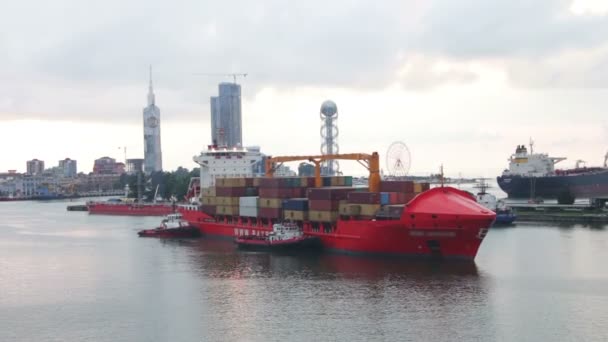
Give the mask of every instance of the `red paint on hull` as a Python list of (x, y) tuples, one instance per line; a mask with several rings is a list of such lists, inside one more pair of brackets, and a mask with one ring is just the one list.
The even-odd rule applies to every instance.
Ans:
[[(319, 238), (324, 249), (354, 254), (457, 258), (469, 260), (474, 259), (484, 237), (495, 218), (495, 214), (478, 204), (470, 194), (453, 188), (446, 187), (432, 189), (419, 195), (408, 204), (400, 220), (340, 220), (332, 225), (320, 226), (306, 221), (303, 227), (305, 234)], [(230, 238), (245, 235), (266, 235), (272, 231), (271, 225), (250, 225), (247, 221), (240, 219), (230, 222), (225, 220), (218, 222), (212, 217), (199, 211), (183, 210), (183, 218), (192, 225), (199, 228), (202, 234)]]
[(144, 204), (122, 203), (113, 203), (91, 202), (87, 204), (88, 210), (90, 214), (118, 215), (135, 216), (164, 216), (173, 212), (173, 208), (172, 205), (164, 204)]

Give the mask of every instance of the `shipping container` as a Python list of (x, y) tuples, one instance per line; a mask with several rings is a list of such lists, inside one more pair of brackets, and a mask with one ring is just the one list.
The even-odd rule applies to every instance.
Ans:
[(233, 206), (223, 205), (219, 205), (221, 206), (217, 206), (216, 213), (219, 215), (235, 215), (233, 216), (239, 215), (239, 210), (238, 206)]
[(342, 185), (347, 186), (352, 186), (353, 184), (353, 177), (351, 176), (345, 176), (344, 179), (344, 184)]
[(209, 187), (207, 188), (202, 188), (201, 190), (201, 194), (202, 196), (215, 197), (216, 195), (216, 188), (214, 187)]
[(240, 197), (239, 200), (239, 206), (242, 207), (258, 207), (259, 205), (259, 197), (257, 196), (251, 196), (249, 197)]
[(347, 187), (327, 187), (325, 188), (312, 188), (308, 189), (307, 193), (307, 197), (311, 200), (346, 200), (348, 193), (353, 192), (355, 188)]
[(356, 204), (352, 204), (344, 202), (340, 204), (339, 209), (340, 215), (349, 216), (356, 216), (360, 215), (361, 210), (360, 205)]
[(310, 200), (309, 203), (309, 208), (310, 210), (321, 211), (338, 211), (339, 209), (340, 201), (334, 200)]
[[(382, 205), (386, 205), (391, 204), (391, 194), (395, 194), (396, 193), (383, 192), (381, 193), (380, 194), (380, 204)], [(394, 196), (393, 197), (394, 199)]]
[(421, 183), (422, 185), (422, 190), (423, 192), (426, 191), (430, 190), (430, 183), (426, 182)]
[(412, 181), (381, 181), (380, 186), (380, 191), (383, 192), (398, 192), (409, 193), (414, 192), (414, 182)]
[(358, 204), (381, 204), (381, 197), (380, 193), (372, 192), (349, 192), (347, 198), (349, 203)]
[(308, 213), (307, 211), (289, 210), (284, 210), (283, 213), (283, 217), (288, 220), (307, 221), (308, 219)]
[(339, 213), (336, 211), (318, 211), (313, 210), (309, 211), (309, 219), (310, 221), (319, 222), (333, 222), (337, 221)]
[(205, 196), (201, 197), (201, 203), (204, 205), (217, 205), (217, 199), (216, 197), (212, 197)]
[(216, 197), (216, 201), (217, 205), (228, 206), (238, 206), (240, 197)]
[(308, 210), (309, 206), (307, 198), (293, 198), (289, 199), (283, 200), (282, 208), (285, 210), (296, 211), (304, 211)]
[(202, 205), (201, 207), (201, 211), (209, 215), (215, 215), (216, 213), (216, 206), (214, 205)]
[(216, 189), (216, 193), (218, 197), (238, 197), (245, 196), (246, 192), (246, 188), (244, 187), (217, 187)]
[(278, 208), (265, 208), (261, 207), (260, 209), (259, 207), (259, 217), (263, 218), (276, 219), (281, 219), (283, 215), (282, 214), (282, 209)]
[(258, 217), (259, 215), (259, 208), (254, 206), (239, 206), (239, 216), (248, 217)]
[(259, 188), (259, 196), (262, 198), (285, 198), (283, 199), (292, 198), (298, 198), (305, 197), (305, 188)]
[(282, 203), (283, 199), (279, 198), (260, 198), (259, 200), (259, 204), (260, 208), (274, 208), (278, 209), (282, 208)]
[(365, 216), (372, 216), (376, 215), (376, 214), (380, 208), (380, 204), (360, 204), (360, 215)]
[(405, 205), (401, 204), (403, 205), (387, 205), (382, 207), (376, 214), (377, 218), (378, 217), (393, 219), (400, 219), (404, 209)]

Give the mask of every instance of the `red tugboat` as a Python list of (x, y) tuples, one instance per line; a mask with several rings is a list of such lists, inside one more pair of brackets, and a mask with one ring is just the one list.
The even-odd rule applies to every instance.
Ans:
[(174, 213), (166, 216), (161, 222), (161, 225), (157, 228), (138, 231), (138, 235), (141, 237), (175, 238), (188, 238), (201, 236), (198, 228), (193, 227), (186, 221), (182, 219), (182, 215), (178, 213)]
[[(187, 221), (207, 236), (216, 236), (234, 239), (243, 236), (265, 236), (274, 231), (273, 225), (287, 218), (287, 208), (281, 205), (281, 199), (297, 192), (297, 197), (306, 192), (302, 202), (310, 204), (310, 208), (302, 208), (299, 217), (288, 217), (296, 221), (305, 236), (317, 237), (323, 249), (348, 254), (404, 256), (411, 257), (437, 257), (451, 259), (473, 260), (484, 238), (496, 217), (495, 213), (479, 204), (471, 194), (451, 187), (441, 187), (429, 189), (428, 184), (420, 191), (412, 191), (413, 182), (397, 182), (408, 188), (400, 190), (381, 189), (383, 184), (389, 186), (391, 182), (381, 182), (379, 171), (379, 155), (375, 152), (371, 154), (342, 154), (314, 156), (275, 157), (266, 159), (266, 177), (261, 179), (215, 178), (215, 187), (201, 187), (203, 205), (194, 209), (190, 206), (179, 208)], [(361, 190), (348, 186), (324, 186), (320, 171), (321, 161), (335, 159), (357, 160), (369, 169), (369, 191), (364, 193), (368, 200), (379, 199), (385, 190), (401, 198), (400, 206), (384, 205), (379, 201), (374, 204), (363, 204), (348, 200), (344, 207), (354, 210), (343, 214), (341, 202), (348, 198), (333, 196)], [(295, 186), (291, 182), (307, 181), (303, 179), (272, 178), (277, 163), (307, 159), (315, 164), (314, 184)], [(244, 189), (251, 184), (255, 187), (259, 190), (258, 205), (249, 207), (238, 206), (242, 198)], [(323, 201), (327, 207), (315, 209), (312, 202), (319, 203), (319, 198), (312, 199), (313, 192), (327, 197)], [(209, 184), (203, 178), (207, 160), (201, 160), (201, 184)], [(385, 208), (389, 211), (389, 215), (378, 215)], [(379, 210), (362, 212), (375, 207)]]
[(234, 239), (239, 248), (248, 249), (275, 250), (280, 249), (304, 247), (311, 247), (318, 246), (319, 239), (311, 236), (305, 236), (301, 227), (294, 223), (285, 222), (287, 223), (277, 223), (273, 225), (273, 230), (267, 235), (248, 235), (238, 236)]

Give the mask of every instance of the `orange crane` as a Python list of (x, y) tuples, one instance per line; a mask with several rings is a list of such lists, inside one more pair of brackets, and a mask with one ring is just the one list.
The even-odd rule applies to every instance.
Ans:
[(321, 162), (328, 160), (333, 160), (337, 159), (342, 160), (355, 160), (367, 169), (369, 170), (369, 192), (379, 192), (380, 188), (380, 176), (379, 155), (376, 151), (371, 154), (354, 153), (352, 154), (332, 154), (324, 155), (302, 156), (286, 156), (270, 157), (266, 159), (266, 177), (272, 177), (277, 167), (281, 165), (283, 162), (298, 161), (305, 160), (314, 163), (315, 167), (315, 187), (322, 187), (321, 172)]

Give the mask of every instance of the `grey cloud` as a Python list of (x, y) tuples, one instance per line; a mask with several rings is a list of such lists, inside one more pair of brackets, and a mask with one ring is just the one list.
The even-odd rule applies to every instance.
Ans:
[[(56, 99), (60, 95), (81, 97), (70, 109), (90, 113), (79, 117), (93, 119), (98, 111), (92, 109), (99, 91), (113, 92), (116, 87), (129, 88), (128, 96), (115, 97), (114, 101), (130, 99), (130, 107), (112, 111), (117, 120), (138, 113), (145, 100), (148, 64), (154, 64), (158, 99), (187, 117), (208, 112), (208, 97), (216, 92), (216, 84), (224, 78), (194, 76), (195, 73), (246, 72), (251, 75), (243, 82), (249, 96), (264, 87), (288, 87), (311, 86), (357, 88), (380, 88), (397, 81), (409, 89), (427, 89), (444, 83), (469, 83), (478, 77), (464, 66), (438, 71), (432, 67), (436, 60), (464, 62), (491, 58), (503, 60), (516, 84), (536, 83), (551, 87), (551, 70), (539, 80), (524, 79), (525, 65), (543, 71), (546, 56), (552, 56), (565, 49), (587, 49), (605, 43), (608, 17), (575, 16), (567, 13), (569, 2), (561, 0), (537, 0), (532, 3), (500, 0), (437, 1), (432, 2), (406, 1), (363, 2), (341, 1), (324, 2), (242, 1), (205, 2), (190, 0), (166, 2), (108, 0), (98, 5), (66, 0), (54, 2), (29, 17), (32, 8), (39, 6), (38, 2), (23, 0), (15, 8), (0, 12), (0, 49), (9, 55), (1, 57), (0, 76), (8, 70), (29, 76), (4, 86), (9, 89), (0, 96), (0, 119), (15, 113), (28, 117), (54, 106), (63, 106), (70, 98)], [(412, 55), (429, 57), (427, 62), (412, 62)], [(42, 85), (36, 76), (55, 81)], [(170, 99), (163, 97), (162, 91), (171, 92)], [(109, 112), (108, 103), (98, 110)], [(43, 108), (32, 104), (49, 103)], [(604, 69), (601, 63), (595, 67)]]

